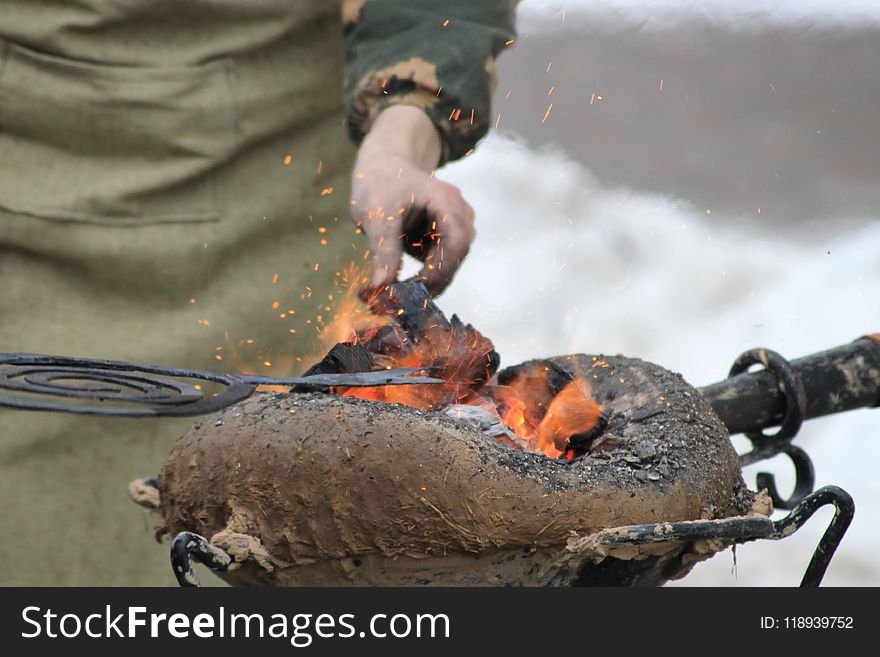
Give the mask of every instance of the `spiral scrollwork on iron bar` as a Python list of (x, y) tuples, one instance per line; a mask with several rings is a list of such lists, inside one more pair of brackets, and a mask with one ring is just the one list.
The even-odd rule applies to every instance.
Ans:
[(790, 458), (795, 468), (795, 485), (793, 494), (786, 499), (779, 493), (774, 474), (760, 471), (757, 476), (758, 489), (766, 488), (776, 508), (792, 510), (813, 491), (815, 484), (815, 471), (811, 460), (804, 450), (791, 444), (803, 424), (806, 412), (806, 396), (802, 382), (790, 362), (775, 351), (761, 348), (748, 351), (738, 356), (728, 375), (732, 377), (747, 371), (752, 365), (759, 364), (775, 376), (777, 383), (785, 398), (785, 414), (779, 429), (775, 434), (769, 435), (761, 431), (746, 433), (747, 438), (752, 442), (753, 450), (740, 456), (741, 465), (746, 466), (782, 453)]
[[(13, 394), (0, 394), (0, 407), (27, 410), (127, 417), (192, 416), (208, 414), (227, 407), (252, 395), (260, 385), (294, 386), (303, 391), (328, 391), (335, 387), (367, 387), (388, 385), (433, 384), (442, 380), (423, 376), (412, 376), (419, 369), (411, 368), (347, 374), (322, 374), (303, 377), (282, 378), (240, 374), (223, 374), (121, 361), (101, 360), (19, 353), (0, 353), (0, 388)], [(203, 383), (220, 385), (219, 392), (208, 393), (203, 388)]]

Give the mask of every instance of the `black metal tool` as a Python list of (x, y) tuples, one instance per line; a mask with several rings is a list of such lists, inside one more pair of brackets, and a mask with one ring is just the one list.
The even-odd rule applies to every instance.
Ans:
[[(790, 458), (795, 469), (796, 481), (793, 494), (788, 499), (779, 494), (773, 474), (762, 472), (757, 475), (757, 489), (767, 488), (776, 509), (792, 509), (812, 492), (815, 482), (814, 467), (806, 452), (792, 443), (804, 420), (859, 408), (880, 406), (880, 333), (858, 338), (851, 343), (790, 362), (777, 353), (767, 349), (753, 349), (738, 356), (727, 379), (700, 389), (731, 434), (744, 433), (753, 445), (753, 450), (739, 457), (743, 467), (783, 453)], [(768, 435), (763, 430), (776, 426), (780, 427), (776, 433)], [(752, 365), (763, 365), (762, 371), (747, 372)]]
[[(17, 353), (0, 353), (0, 388), (16, 394), (0, 396), (0, 406), (15, 409), (129, 417), (191, 416), (213, 413), (251, 396), (260, 385), (296, 387), (298, 391), (328, 391), (334, 387), (366, 387), (442, 383), (441, 379), (412, 375), (425, 369), (410, 368), (343, 374), (316, 374), (311, 376), (282, 378), (241, 374), (223, 374), (127, 362)], [(222, 385), (220, 392), (209, 393), (203, 389), (202, 383)], [(67, 400), (81, 400), (77, 404)]]
[[(775, 440), (787, 440), (795, 434), (804, 420), (855, 409), (880, 406), (880, 333), (860, 338), (851, 343), (789, 362), (776, 353), (767, 349), (754, 349), (744, 353), (736, 360), (727, 379), (700, 389), (732, 434), (740, 433), (753, 434), (768, 427), (781, 426), (781, 431), (771, 438)], [(746, 369), (755, 364), (763, 365), (763, 371), (749, 373)]]

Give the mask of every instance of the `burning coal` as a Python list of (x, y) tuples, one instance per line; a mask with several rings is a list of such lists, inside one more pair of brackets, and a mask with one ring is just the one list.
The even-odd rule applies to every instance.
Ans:
[(438, 411), (464, 405), (481, 408), (484, 415), (496, 417), (508, 431), (498, 433), (499, 439), (521, 448), (571, 460), (578, 450), (585, 450), (605, 427), (606, 421), (600, 405), (592, 399), (589, 382), (585, 378), (573, 376), (551, 361), (537, 360), (498, 372), (500, 357), (490, 340), (454, 315), (449, 320), (432, 300), (422, 282), (415, 278), (378, 289), (364, 299), (372, 314), (357, 312), (354, 305), (348, 304), (348, 316), (339, 316), (333, 327), (333, 335), (339, 340), (321, 361), (308, 370), (305, 374), (353, 372), (410, 367), (423, 368), (442, 380), (444, 384), (361, 388), (335, 391), (344, 395)]

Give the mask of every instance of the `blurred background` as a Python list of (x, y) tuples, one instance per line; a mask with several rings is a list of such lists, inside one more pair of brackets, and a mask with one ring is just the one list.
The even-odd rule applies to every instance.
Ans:
[[(442, 170), (442, 177), (462, 187), (477, 213), (478, 238), (472, 254), (441, 303), (492, 337), (505, 364), (567, 352), (620, 353), (653, 361), (680, 373), (697, 387), (724, 378), (737, 354), (760, 345), (794, 358), (837, 346), (880, 327), (880, 4), (856, 1), (782, 0), (522, 0), (517, 43), (499, 61), (500, 82), (494, 101), (496, 129), (473, 155)], [(856, 517), (826, 576), (825, 585), (880, 585), (880, 505), (880, 410), (865, 410), (807, 422), (796, 440), (814, 458), (818, 485), (839, 484), (856, 498)], [(698, 566), (680, 585), (797, 585), (832, 513), (826, 508), (790, 539), (744, 545)], [(786, 495), (794, 482), (790, 465), (780, 457), (743, 473), (753, 489), (757, 470), (774, 471)], [(747, 441), (735, 438), (738, 450), (746, 451)]]

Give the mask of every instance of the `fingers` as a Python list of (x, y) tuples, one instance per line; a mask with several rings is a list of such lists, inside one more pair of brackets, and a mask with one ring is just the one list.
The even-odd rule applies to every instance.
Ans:
[(432, 232), (424, 239), (428, 245), (424, 267), (419, 274), (433, 296), (441, 294), (452, 280), (469, 251), (476, 234), (474, 227), (474, 210), (462, 197), (458, 188), (442, 183), (446, 188), (443, 194), (438, 194), (432, 197), (428, 215), (434, 217), (431, 223)]
[(459, 189), (397, 159), (371, 159), (360, 172), (357, 168), (352, 181), (352, 218), (365, 234), (369, 241), (373, 265), (371, 288), (376, 289), (395, 282), (400, 269), (404, 250), (425, 263), (419, 275), (433, 295), (440, 294), (449, 284), (468, 252), (475, 236), (473, 208), (463, 199)]
[(396, 278), (401, 266), (404, 245), (401, 239), (403, 221), (400, 216), (386, 214), (380, 206), (368, 211), (359, 223), (368, 239), (372, 257), (373, 269), (371, 280), (371, 287), (376, 288), (392, 283)]
[(392, 283), (396, 278), (401, 267), (403, 251), (403, 243), (399, 237), (400, 221), (386, 223), (396, 225), (397, 230), (391, 231), (385, 231), (374, 240), (370, 239), (373, 252), (373, 261), (374, 265), (372, 281), (372, 286), (375, 288)]

